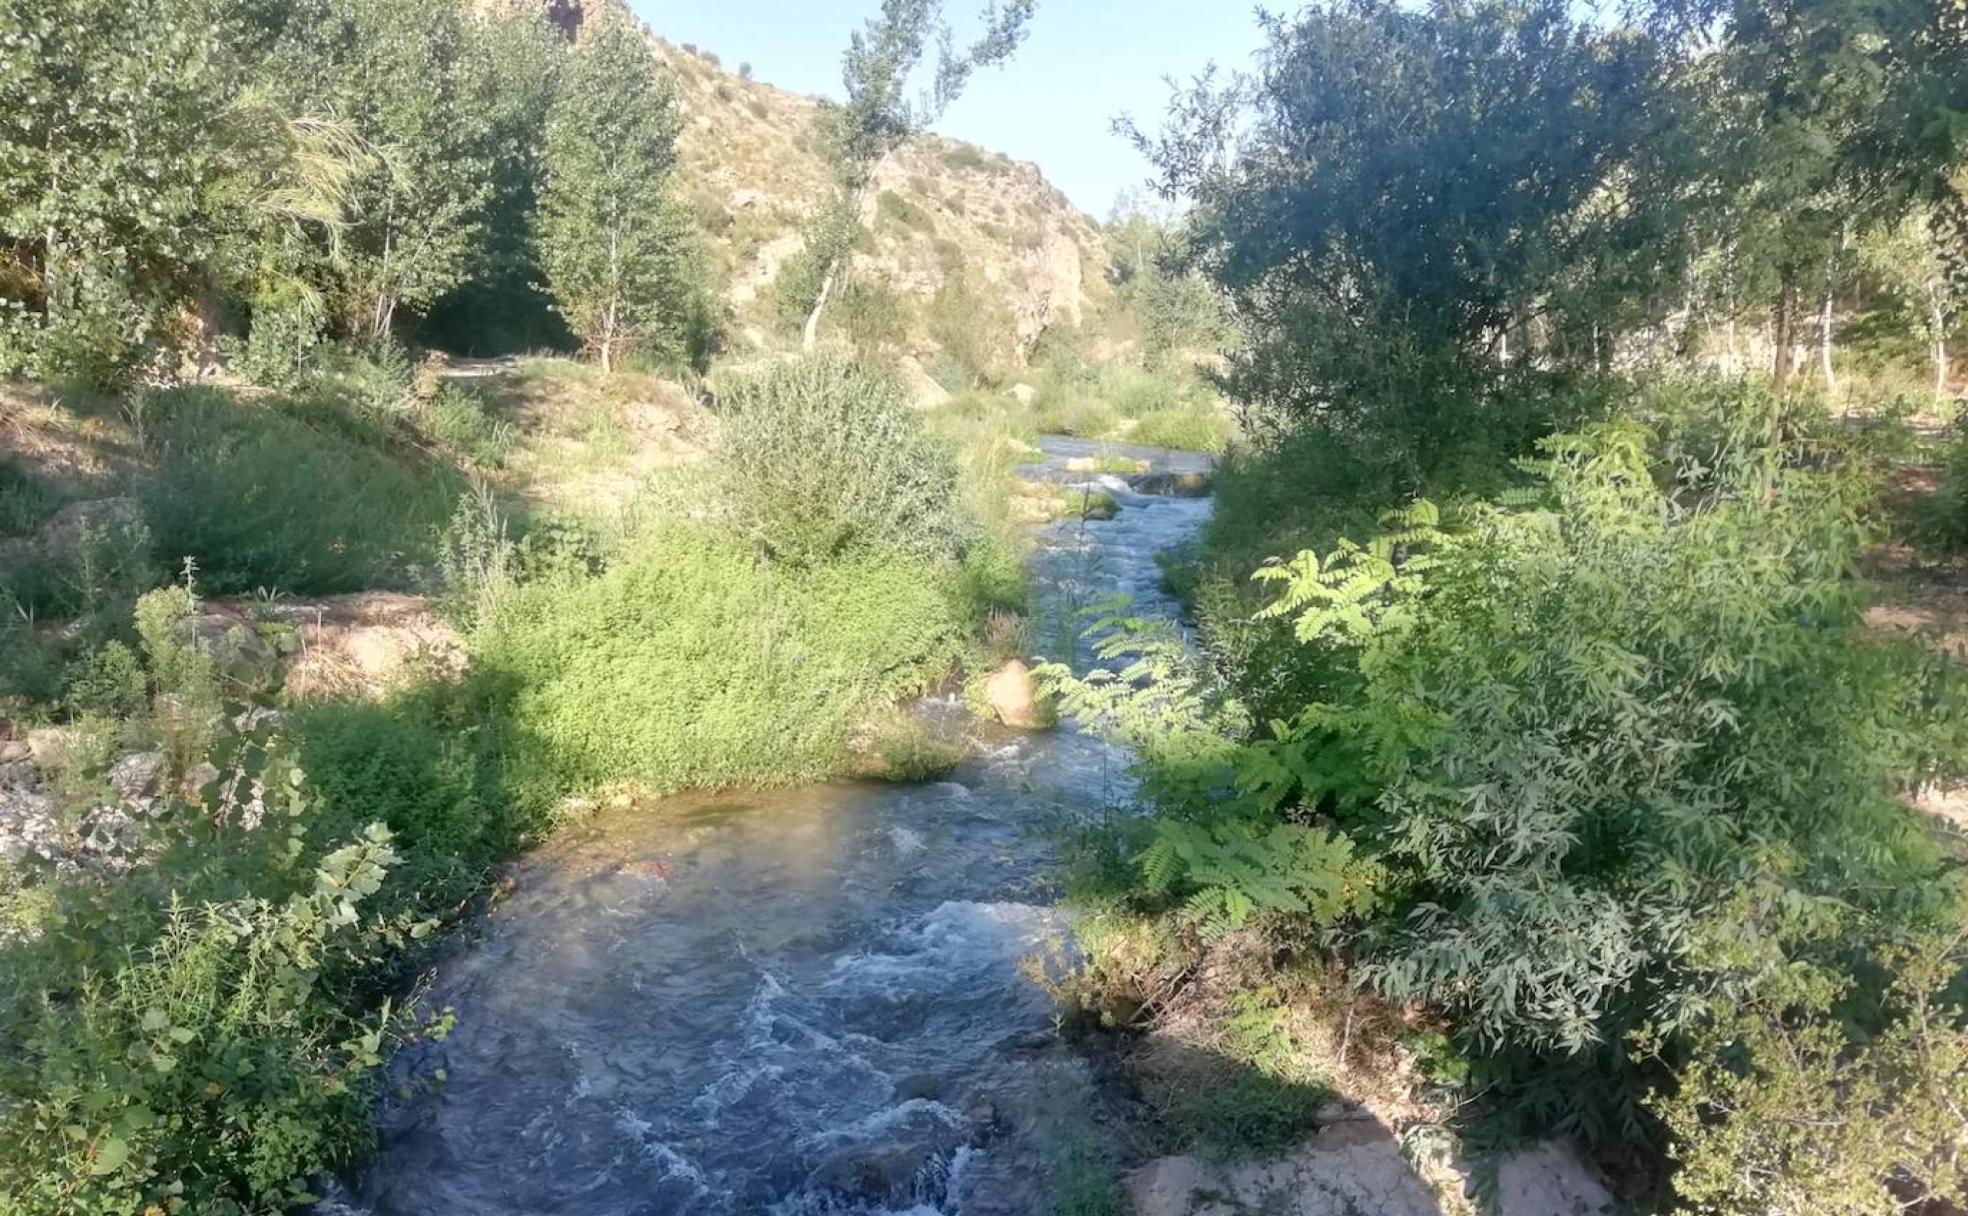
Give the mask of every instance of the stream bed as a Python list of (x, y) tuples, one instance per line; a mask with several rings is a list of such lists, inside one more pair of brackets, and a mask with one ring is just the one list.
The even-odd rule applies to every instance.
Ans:
[[(693, 1216), (911, 1213), (918, 1216), (1026, 1216), (1044, 1207), (1047, 1112), (1086, 1105), (1093, 1085), (1073, 1053), (1051, 1048), (1052, 1002), (1020, 969), (1022, 959), (1069, 954), (1071, 937), (1052, 888), (1059, 831), (1124, 797), (1126, 756), (1073, 728), (1023, 735), (970, 719), (956, 696), (924, 703), (974, 737), (977, 754), (940, 783), (909, 786), (857, 783), (674, 799), (603, 811), (518, 864), (512, 891), (441, 964), (425, 1006), (455, 1009), (457, 1029), (399, 1060), (399, 1076), (445, 1076), (386, 1103), (376, 1161), (321, 1210), (346, 1216)], [(1078, 603), (1124, 591), (1140, 611), (1173, 614), (1154, 555), (1193, 536), (1209, 513), (1208, 499), (1134, 495), (1107, 481), (1123, 508), (1113, 521), (1061, 521), (1042, 527), (1033, 561), (1038, 613), (1059, 625)], [(1077, 483), (1066, 460), (1097, 453), (1146, 457), (1160, 472), (1206, 468), (1191, 454), (1048, 439), (1043, 475)]]

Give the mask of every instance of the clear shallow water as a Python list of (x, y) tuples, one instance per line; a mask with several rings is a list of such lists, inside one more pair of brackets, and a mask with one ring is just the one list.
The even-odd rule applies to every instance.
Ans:
[[(686, 798), (602, 813), (525, 861), (512, 894), (441, 967), (427, 1004), (456, 1009), (458, 1029), (398, 1063), (405, 1076), (444, 1069), (448, 1080), (386, 1105), (379, 1159), (322, 1210), (376, 1216), (723, 1216), (736, 1213), (991, 1216), (1032, 1212), (1042, 1205), (1045, 1111), (1085, 1101), (1088, 1083), (1069, 1054), (1045, 1049), (1051, 1002), (1019, 970), (1020, 960), (1069, 948), (1049, 884), (1055, 828), (1098, 812), (1120, 795), (1125, 757), (1073, 730), (1022, 736), (969, 720), (953, 698), (923, 708), (964, 723), (979, 751), (945, 783), (916, 786), (857, 784)], [(1153, 555), (1192, 536), (1208, 513), (1208, 501), (1118, 494), (1124, 508), (1114, 521), (1050, 524), (1035, 562), (1042, 611), (1059, 617), (1089, 599), (1124, 590), (1141, 610), (1170, 612)], [(1071, 481), (1064, 459), (1114, 447), (1053, 441), (1047, 474)], [(1199, 468), (1196, 457), (1130, 448), (1163, 468)]]

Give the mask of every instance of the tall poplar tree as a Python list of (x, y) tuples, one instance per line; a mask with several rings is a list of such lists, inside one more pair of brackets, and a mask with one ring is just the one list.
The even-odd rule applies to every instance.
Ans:
[(570, 327), (608, 372), (632, 346), (680, 342), (686, 322), (685, 229), (668, 196), (667, 181), (674, 164), (678, 121), (673, 94), (645, 37), (625, 18), (608, 20), (573, 52), (548, 118), (536, 239), (548, 290)]

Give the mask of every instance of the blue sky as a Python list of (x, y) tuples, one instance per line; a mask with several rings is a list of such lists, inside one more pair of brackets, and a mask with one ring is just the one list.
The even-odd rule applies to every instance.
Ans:
[[(1237, 0), (1039, 0), (1029, 37), (1011, 64), (977, 77), (937, 130), (1034, 163), (1082, 209), (1104, 220), (1118, 192), (1138, 185), (1149, 172), (1137, 153), (1109, 128), (1122, 112), (1157, 126), (1169, 92), (1164, 77), (1186, 80), (1210, 62), (1243, 69), (1261, 40), (1253, 8)], [(759, 79), (799, 92), (832, 97), (840, 93), (840, 58), (849, 33), (874, 11), (879, 0), (630, 0), (630, 5), (660, 35), (673, 42), (689, 42), (719, 55), (728, 70), (748, 61)], [(960, 34), (979, 8), (974, 0), (949, 0)]]

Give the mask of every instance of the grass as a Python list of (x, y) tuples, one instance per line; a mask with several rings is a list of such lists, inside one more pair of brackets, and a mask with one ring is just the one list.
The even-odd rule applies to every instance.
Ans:
[(632, 785), (653, 792), (747, 784), (781, 784), (831, 775), (847, 768), (854, 723), (949, 668), (960, 652), (964, 633), (946, 572), (900, 555), (865, 555), (806, 570), (761, 564), (749, 547), (700, 527), (669, 523), (638, 539), (629, 557), (595, 580), (555, 580), (519, 591), (497, 625), (476, 642), (474, 661), (490, 680), (515, 689), (505, 714), (509, 740), (534, 788)]
[(931, 723), (904, 709), (882, 716), (874, 725), (869, 747), (874, 775), (884, 780), (899, 783), (915, 783), (935, 780), (944, 777), (968, 757), (970, 749), (961, 741), (950, 737)]
[(1234, 433), (1234, 426), (1211, 391), (1194, 373), (1113, 366), (1100, 369), (1074, 363), (1045, 367), (1032, 377), (1030, 401), (1022, 401), (1009, 394), (962, 392), (943, 409), (974, 421), (992, 419), (1005, 430), (1028, 438), (1047, 433), (1096, 440), (1116, 440), (1189, 451), (1223, 453)]
[(157, 393), (147, 425), (154, 468), (139, 490), (156, 549), (170, 565), (188, 557), (196, 562), (201, 585), (211, 594), (245, 593), (264, 586), (301, 594), (323, 594), (408, 585), (415, 571), (430, 564), (439, 530), (449, 517), (464, 483), (448, 465), (420, 463), (356, 418), (313, 416), (275, 400), (244, 399), (216, 389), (191, 388)]

